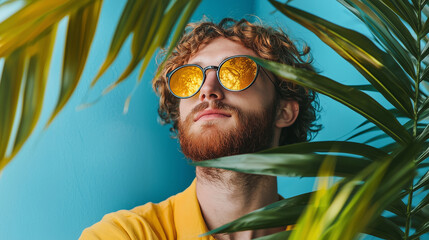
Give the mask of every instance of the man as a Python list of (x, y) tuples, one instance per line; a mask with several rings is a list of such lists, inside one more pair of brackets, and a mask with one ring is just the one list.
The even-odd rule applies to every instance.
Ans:
[[(185, 156), (194, 161), (201, 161), (231, 155), (249, 153), (285, 144), (308, 141), (307, 135), (319, 131), (319, 126), (315, 125), (314, 93), (308, 90), (282, 80), (258, 66), (248, 56), (259, 57), (306, 69), (312, 70), (311, 64), (301, 59), (310, 52), (307, 46), (301, 53), (284, 32), (250, 23), (245, 20), (237, 21), (225, 19), (218, 24), (207, 22), (191, 24), (173, 53), (167, 60), (158, 79), (154, 79), (154, 89), (160, 97), (159, 115), (164, 122), (173, 124), (172, 131), (178, 136), (182, 150)], [(124, 210), (106, 215), (100, 222), (85, 230), (80, 239), (249, 239), (287, 230), (287, 225), (281, 228), (239, 232), (231, 234), (220, 234), (200, 238), (199, 235), (236, 219), (250, 212), (282, 199), (277, 193), (277, 181), (276, 177), (245, 174), (226, 170), (196, 167), (196, 180), (187, 190), (158, 204), (149, 203), (129, 211)]]

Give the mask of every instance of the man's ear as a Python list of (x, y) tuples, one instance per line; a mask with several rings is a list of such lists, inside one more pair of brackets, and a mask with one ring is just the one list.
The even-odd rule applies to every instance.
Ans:
[(297, 101), (293, 100), (287, 100), (281, 99), (279, 103), (277, 113), (275, 125), (276, 127), (281, 128), (287, 127), (293, 124), (298, 116), (299, 112), (299, 105)]

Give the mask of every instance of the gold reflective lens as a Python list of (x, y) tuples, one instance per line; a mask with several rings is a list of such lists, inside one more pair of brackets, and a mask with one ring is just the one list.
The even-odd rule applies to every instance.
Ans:
[(202, 83), (203, 79), (203, 73), (199, 67), (193, 66), (186, 66), (181, 68), (174, 72), (170, 78), (170, 89), (176, 96), (185, 98), (191, 96), (196, 93), (199, 89)]
[(246, 57), (235, 57), (230, 59), (223, 63), (219, 70), (219, 79), (222, 84), (226, 89), (234, 91), (239, 91), (244, 89), (250, 86), (255, 79), (257, 72), (257, 67), (256, 63), (252, 60)]

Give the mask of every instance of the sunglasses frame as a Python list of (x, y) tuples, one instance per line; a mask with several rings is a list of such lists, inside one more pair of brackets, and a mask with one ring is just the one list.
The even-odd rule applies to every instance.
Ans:
[[(259, 65), (251, 59), (246, 55), (235, 55), (224, 59), (218, 66), (211, 65), (204, 68), (199, 65), (195, 64), (186, 64), (176, 68), (167, 74), (168, 84), (169, 91), (176, 97), (181, 99), (185, 99), (190, 98), (197, 94), (203, 86), (206, 79), (206, 71), (212, 69), (216, 70), (216, 74), (218, 82), (220, 83), (223, 88), (229, 91), (234, 92), (238, 92), (246, 90), (248, 88), (253, 85), (253, 84), (257, 78), (259, 73)], [(254, 78), (250, 84), (245, 88), (240, 90), (231, 90), (225, 87), (222, 83), (219, 77), (219, 71), (224, 63), (225, 63), (229, 60), (238, 57), (244, 57), (248, 59), (249, 59), (256, 64), (256, 73)], [(202, 82), (200, 86), (196, 92), (190, 96), (186, 97), (180, 97), (173, 93), (170, 86), (171, 76), (177, 71), (183, 68), (188, 66), (192, 66), (197, 67), (201, 70), (203, 74), (203, 78)]]

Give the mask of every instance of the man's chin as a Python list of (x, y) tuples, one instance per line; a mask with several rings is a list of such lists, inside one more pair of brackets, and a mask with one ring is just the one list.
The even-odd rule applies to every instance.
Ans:
[(186, 136), (179, 137), (182, 150), (186, 157), (194, 161), (200, 161), (212, 159), (230, 155), (236, 153), (234, 150), (235, 146), (234, 139), (236, 139), (229, 129), (226, 130), (222, 127), (216, 124), (205, 124), (192, 131), (191, 129), (187, 132)]
[(228, 121), (222, 119), (222, 120), (217, 119), (213, 119), (211, 120), (207, 120), (194, 122), (194, 123), (189, 129), (191, 134), (199, 135), (200, 136), (204, 135), (208, 133), (207, 131), (220, 131), (227, 132), (232, 130), (235, 128), (235, 124), (231, 123), (232, 119), (228, 119)]

